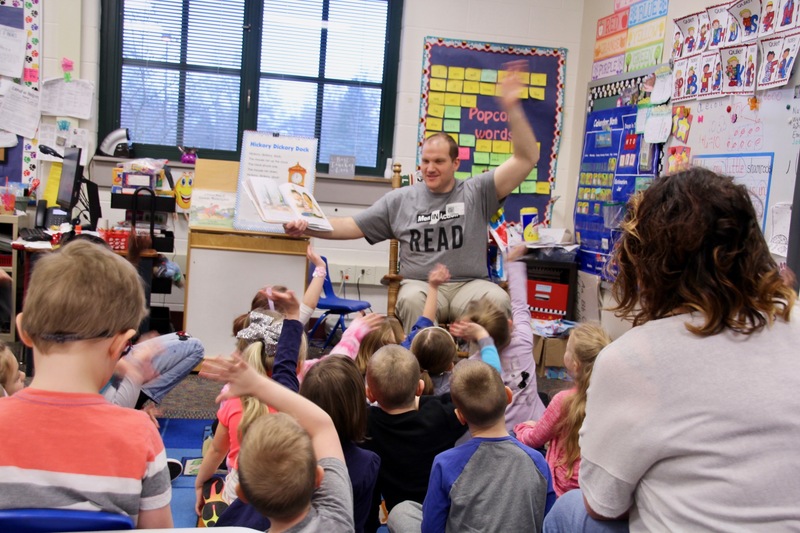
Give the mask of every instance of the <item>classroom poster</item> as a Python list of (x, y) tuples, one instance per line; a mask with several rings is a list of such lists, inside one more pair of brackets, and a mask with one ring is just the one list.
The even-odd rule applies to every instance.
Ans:
[(276, 233), (284, 233), (282, 224), (265, 223), (248, 195), (247, 181), (251, 178), (273, 179), (277, 183), (293, 182), (304, 186), (313, 193), (315, 178), (317, 139), (313, 138), (278, 136), (273, 134), (254, 131), (245, 131), (243, 135), (238, 179), (233, 227), (242, 230)]
[(728, 11), (731, 18), (735, 19), (741, 32), (740, 40), (743, 44), (757, 39), (759, 34), (759, 21), (761, 9), (761, 0), (738, 0), (732, 4)]
[(522, 106), (540, 144), (540, 158), (537, 166), (517, 191), (505, 201), (505, 216), (509, 221), (519, 221), (519, 209), (523, 207), (537, 207), (546, 225), (550, 219), (550, 195), (556, 172), (556, 158), (561, 137), (566, 67), (566, 49), (496, 44), (431, 37), (426, 37), (424, 50), (417, 160), (419, 165), (423, 140), (434, 133), (445, 131), (458, 142), (460, 165), (455, 177), (464, 180), (498, 166), (511, 157), (513, 149), (506, 118), (495, 95), (499, 83), (506, 74), (502, 66), (510, 61), (524, 59), (529, 66), (527, 89), (522, 96)]
[[(698, 16), (696, 13), (674, 20), (677, 29), (675, 35), (675, 41), (673, 45), (673, 58), (682, 58), (697, 53), (696, 49), (698, 44)], [(677, 55), (674, 54), (678, 51)]]
[(722, 76), (722, 68), (719, 51), (712, 51), (701, 54), (700, 64), (700, 88), (698, 94), (698, 99), (706, 99), (721, 96)]
[(779, 0), (766, 0), (762, 2), (762, 9), (760, 21), (759, 37), (765, 37), (771, 35), (775, 32), (776, 16), (775, 8)]
[(632, 72), (657, 65), (662, 62), (663, 44), (667, 29), (668, 0), (643, 0), (630, 6), (625, 56), (625, 72)]
[(727, 10), (728, 4), (721, 4), (706, 8), (708, 17), (710, 21), (710, 37), (708, 49), (715, 50), (721, 46), (725, 46), (727, 41), (727, 35), (729, 14)]
[(755, 87), (756, 71), (755, 65), (758, 47), (757, 43), (720, 48), (720, 60), (724, 74), (722, 89), (722, 93), (729, 94), (749, 94), (753, 93)]
[(760, 153), (744, 153), (705, 155), (695, 155), (693, 159), (693, 165), (707, 168), (717, 173), (733, 177), (735, 182), (746, 186), (750, 194), (757, 217), (761, 222), (762, 233), (766, 229), (767, 211), (764, 207), (769, 205), (769, 199), (775, 152), (762, 152)]
[(657, 146), (645, 143), (642, 136), (635, 133), (637, 106), (627, 106), (589, 113), (588, 118), (574, 213), (576, 238), (580, 245), (579, 256), (579, 268), (585, 272), (605, 277), (604, 268), (618, 233), (615, 226), (618, 221), (618, 212), (634, 192), (646, 186), (656, 174), (658, 155)]

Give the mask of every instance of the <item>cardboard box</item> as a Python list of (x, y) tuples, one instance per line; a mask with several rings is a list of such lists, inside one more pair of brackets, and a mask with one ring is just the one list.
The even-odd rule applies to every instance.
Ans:
[(537, 373), (540, 377), (545, 375), (546, 367), (564, 367), (564, 354), (566, 349), (567, 339), (557, 338), (547, 338), (534, 335), (534, 347), (533, 354), (537, 369)]

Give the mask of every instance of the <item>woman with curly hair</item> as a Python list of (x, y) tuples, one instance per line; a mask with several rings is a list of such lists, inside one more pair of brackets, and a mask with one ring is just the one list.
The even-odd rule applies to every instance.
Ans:
[(596, 360), (587, 397), (586, 414), (580, 433), (580, 489), (562, 495), (545, 521), (545, 531), (785, 531), (796, 529), (800, 519), (800, 470), (797, 466), (797, 444), (800, 440), (800, 413), (796, 399), (800, 384), (800, 324), (789, 316), (797, 295), (784, 283), (763, 237), (747, 188), (709, 170), (694, 168), (657, 179), (649, 189), (632, 198), (610, 265), (616, 275), (614, 286), (618, 315), (631, 318), (635, 327), (604, 349)]

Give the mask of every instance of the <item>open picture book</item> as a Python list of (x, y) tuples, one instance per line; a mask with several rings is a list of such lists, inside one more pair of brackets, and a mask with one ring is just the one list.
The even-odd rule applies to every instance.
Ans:
[(307, 221), (310, 229), (320, 231), (332, 231), (332, 227), (314, 197), (305, 187), (289, 182), (280, 183), (278, 180), (271, 178), (248, 176), (244, 182), (247, 195), (254, 205), (263, 222), (275, 224), (282, 224), (299, 218)]

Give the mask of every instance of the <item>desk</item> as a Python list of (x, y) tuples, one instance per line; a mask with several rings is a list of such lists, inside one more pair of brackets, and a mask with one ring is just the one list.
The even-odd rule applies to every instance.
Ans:
[(250, 303), (257, 291), (267, 285), (284, 285), (302, 299), (307, 275), (306, 251), (309, 239), (289, 237), (283, 234), (268, 234), (220, 228), (193, 227), (189, 229), (184, 314), (184, 329), (203, 342), (207, 356), (227, 355), (233, 350), (232, 325), (234, 318), (249, 310)]

